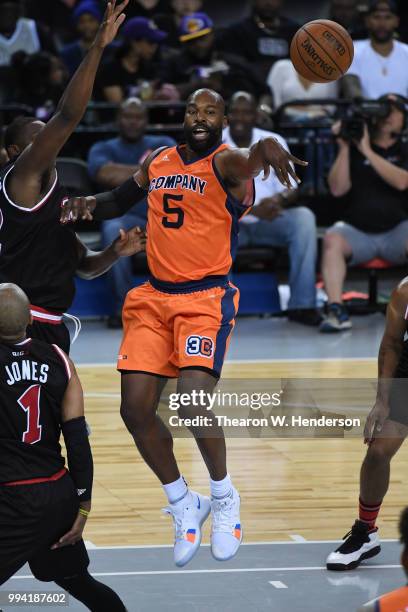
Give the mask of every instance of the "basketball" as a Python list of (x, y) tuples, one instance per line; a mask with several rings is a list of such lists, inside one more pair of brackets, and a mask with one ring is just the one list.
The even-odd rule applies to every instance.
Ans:
[(307, 80), (317, 83), (322, 83), (334, 81), (342, 77), (348, 70), (353, 60), (354, 50), (352, 39), (346, 30), (336, 22), (328, 20), (316, 20), (307, 23), (299, 29), (292, 40), (290, 54), (292, 62), (297, 72)]

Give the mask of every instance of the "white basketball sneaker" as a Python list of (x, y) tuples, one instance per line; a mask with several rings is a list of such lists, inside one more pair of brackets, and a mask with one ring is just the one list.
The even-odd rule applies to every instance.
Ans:
[(211, 543), (211, 551), (214, 558), (220, 561), (225, 561), (230, 559), (235, 556), (241, 543), (243, 535), (240, 519), (240, 497), (236, 489), (232, 486), (231, 493), (227, 496), (220, 499), (214, 497), (211, 501), (212, 520)]
[(189, 490), (183, 499), (162, 509), (164, 512), (170, 514), (173, 518), (175, 535), (174, 552), (174, 561), (177, 566), (181, 567), (187, 564), (197, 552), (201, 542), (201, 526), (207, 518), (211, 509), (210, 498)]

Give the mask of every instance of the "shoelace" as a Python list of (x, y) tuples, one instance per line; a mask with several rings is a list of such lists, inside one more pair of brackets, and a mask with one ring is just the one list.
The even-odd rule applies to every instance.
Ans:
[(361, 540), (366, 540), (366, 534), (364, 531), (353, 526), (353, 527), (343, 538), (344, 543), (339, 547), (343, 552), (347, 552), (349, 550), (353, 550), (356, 544), (361, 544)]
[(173, 517), (175, 533), (175, 540), (184, 540), (184, 537), (187, 530), (182, 527), (184, 515), (185, 510), (188, 510), (188, 506), (184, 506), (180, 514), (178, 513), (176, 514), (173, 509), (169, 506), (166, 507), (161, 510), (166, 514), (170, 514)]
[(230, 532), (234, 529), (234, 524), (231, 520), (231, 510), (233, 509), (234, 503), (233, 498), (229, 497), (213, 502), (213, 515), (212, 532)]

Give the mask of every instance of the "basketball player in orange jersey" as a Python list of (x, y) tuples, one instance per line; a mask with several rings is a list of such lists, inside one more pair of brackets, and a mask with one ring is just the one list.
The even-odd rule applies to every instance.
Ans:
[(240, 518), (240, 498), (227, 472), (225, 439), (222, 430), (203, 407), (190, 404), (179, 409), (179, 418), (192, 418), (205, 414), (212, 423), (207, 427), (190, 427), (210, 474), (211, 499), (189, 490), (174, 457), (172, 435), (156, 413), (161, 393), (168, 378), (178, 378), (177, 392), (192, 395), (193, 391), (212, 392), (220, 375), (238, 307), (239, 291), (229, 282), (228, 277), (236, 248), (239, 218), (248, 211), (253, 199), (253, 178), (263, 170), (267, 177), (272, 166), (280, 180), (290, 189), (290, 176), (299, 181), (290, 162), (307, 165), (291, 155), (273, 138), (262, 139), (249, 149), (232, 149), (221, 143), (223, 129), (226, 125), (225, 104), (221, 96), (212, 90), (202, 89), (192, 94), (187, 102), (184, 125), (186, 145), (158, 149), (148, 157), (139, 171), (120, 187), (109, 193), (67, 201), (61, 221), (90, 218), (95, 209), (95, 218), (108, 218), (121, 215), (148, 191), (147, 255), (151, 276), (149, 282), (129, 292), (123, 310), (124, 333), (117, 366), (122, 374), (122, 394), (121, 415), (143, 458), (161, 481), (169, 502), (166, 511), (173, 516), (175, 528), (174, 558), (176, 565), (183, 566), (194, 556), (201, 542), (201, 525), (212, 511), (211, 551), (216, 560), (228, 560), (236, 554), (242, 538)]
[[(367, 603), (358, 610), (358, 612), (403, 612), (408, 610), (408, 586), (406, 585), (391, 592), (385, 594), (374, 600)], [(399, 526), (401, 544), (404, 546), (401, 554), (401, 562), (406, 576), (408, 577), (408, 508), (405, 508), (401, 515)]]
[(327, 557), (327, 568), (331, 570), (350, 570), (356, 568), (363, 560), (377, 555), (381, 550), (376, 520), (389, 485), (391, 460), (403, 443), (408, 434), (408, 408), (407, 404), (408, 370), (408, 277), (405, 277), (393, 292), (387, 311), (386, 327), (380, 347), (378, 361), (378, 385), (376, 402), (367, 419), (364, 434), (368, 449), (361, 468), (360, 479), (359, 518), (354, 524), (344, 543)]

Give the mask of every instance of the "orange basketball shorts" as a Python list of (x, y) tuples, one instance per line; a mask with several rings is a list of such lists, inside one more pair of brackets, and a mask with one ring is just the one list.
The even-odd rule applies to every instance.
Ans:
[(124, 334), (118, 358), (118, 370), (123, 371), (127, 370), (144, 372), (166, 377), (179, 377), (179, 369), (192, 367), (209, 369), (216, 377), (220, 375), (234, 325), (239, 301), (239, 290), (229, 282), (223, 286), (187, 293), (172, 294), (159, 291), (148, 282), (128, 292), (123, 309)]

